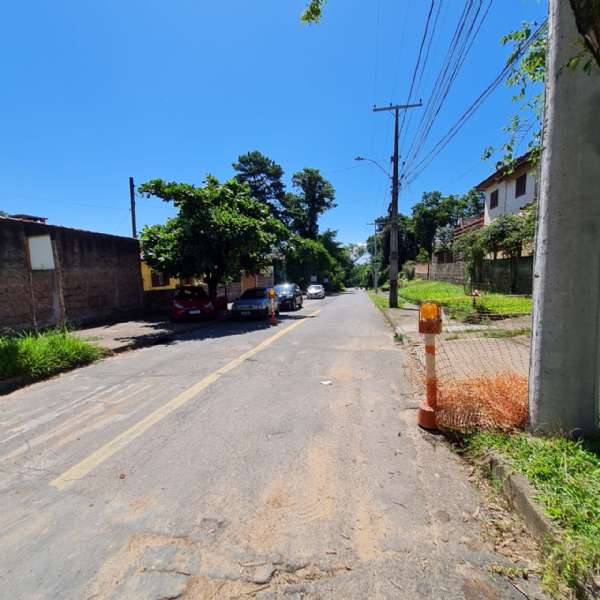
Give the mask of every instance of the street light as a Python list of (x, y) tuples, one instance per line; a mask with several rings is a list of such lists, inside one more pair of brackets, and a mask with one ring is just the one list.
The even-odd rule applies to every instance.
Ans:
[(366, 161), (370, 162), (374, 164), (381, 170), (385, 173), (387, 177), (391, 180), (392, 178), (388, 171), (383, 167), (376, 161), (372, 159), (360, 156), (355, 157), (354, 161)]

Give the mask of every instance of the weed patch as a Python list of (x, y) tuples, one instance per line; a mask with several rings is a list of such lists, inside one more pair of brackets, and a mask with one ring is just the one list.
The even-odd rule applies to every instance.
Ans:
[(555, 543), (549, 543), (544, 553), (545, 560), (543, 581), (552, 595), (576, 597), (596, 597), (600, 590), (597, 583), (600, 569), (600, 446), (588, 445), (561, 437), (538, 437), (523, 433), (478, 432), (466, 437), (467, 448), (476, 455), (483, 455), (490, 447), (505, 456), (514, 468), (530, 481), (537, 493), (537, 498), (557, 527), (560, 539)]
[(490, 293), (484, 293), (476, 301), (474, 306), (472, 297), (465, 294), (462, 286), (444, 282), (415, 280), (406, 282), (399, 290), (399, 295), (407, 301), (418, 304), (427, 300), (433, 300), (441, 303), (447, 310), (451, 317), (468, 322), (483, 322), (492, 315), (504, 316), (526, 314), (531, 314), (532, 306), (532, 301), (530, 297)]
[(19, 377), (32, 381), (44, 378), (59, 372), (90, 363), (104, 355), (103, 350), (64, 331), (57, 330), (42, 333), (38, 335), (32, 334), (26, 334), (0, 337), (0, 380), (4, 380)]

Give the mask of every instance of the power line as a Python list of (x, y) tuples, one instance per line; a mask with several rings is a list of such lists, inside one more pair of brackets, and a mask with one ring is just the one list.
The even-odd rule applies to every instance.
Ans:
[(468, 0), (465, 5), (456, 27), (441, 67), (433, 86), (433, 91), (406, 155), (404, 170), (405, 173), (417, 158), (428, 138), (435, 122), (464, 63), (488, 15), (492, 5), (492, 0), (488, 0), (486, 8), (481, 15), (484, 0), (479, 0), (479, 5), (474, 4), (473, 0)]
[(512, 56), (510, 61), (504, 67), (496, 77), (473, 102), (463, 113), (450, 129), (419, 162), (410, 170), (405, 173), (403, 177), (407, 182), (414, 181), (420, 174), (435, 158), (455, 136), (468, 120), (491, 94), (506, 78), (512, 69), (515, 62), (520, 60), (529, 47), (544, 33), (548, 22), (545, 20), (535, 33), (526, 40), (522, 42)]
[[(410, 104), (411, 102), (415, 83), (421, 62), (423, 50), (428, 34), (434, 7), (435, 0), (431, 0), (431, 3), (426, 22), (417, 57), (417, 61), (414, 69), (407, 99), (406, 104)], [(401, 139), (406, 117), (406, 110), (403, 114), (399, 132), (399, 136)]]

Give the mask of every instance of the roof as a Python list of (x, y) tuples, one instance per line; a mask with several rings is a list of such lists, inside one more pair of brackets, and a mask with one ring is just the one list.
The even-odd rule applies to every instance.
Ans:
[(514, 174), (514, 171), (531, 162), (531, 153), (529, 152), (515, 159), (511, 165), (505, 166), (497, 170), (491, 175), (474, 187), (478, 191), (483, 191), (494, 183), (499, 181), (506, 177)]
[(76, 232), (90, 235), (114, 238), (122, 240), (130, 240), (138, 242), (137, 238), (87, 230), (83, 229), (49, 224), (36, 221), (27, 220), (20, 218), (15, 218), (13, 215), (9, 216), (0, 216), (0, 224), (4, 223), (19, 226), (30, 228), (41, 231), (55, 231)]
[(25, 214), (13, 214), (8, 216), (14, 219), (28, 221), (41, 223), (45, 224), (48, 219), (46, 217), (42, 217)]
[(455, 240), (468, 233), (479, 228), (483, 227), (484, 223), (484, 214), (478, 215), (480, 216), (469, 218), (463, 219), (459, 226), (454, 229), (453, 234), (453, 239)]

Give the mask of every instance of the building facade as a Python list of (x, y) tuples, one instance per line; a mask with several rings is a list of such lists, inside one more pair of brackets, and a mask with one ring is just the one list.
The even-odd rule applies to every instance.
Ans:
[(476, 190), (485, 193), (484, 224), (487, 225), (500, 216), (506, 214), (517, 214), (526, 206), (537, 200), (537, 167), (532, 164), (530, 155), (526, 154), (518, 158), (510, 169), (504, 168), (498, 170), (476, 186)]

